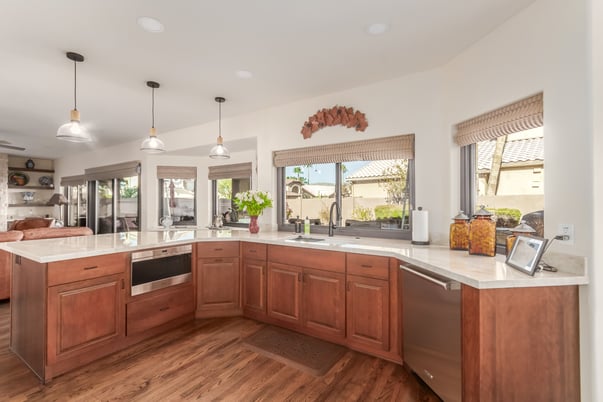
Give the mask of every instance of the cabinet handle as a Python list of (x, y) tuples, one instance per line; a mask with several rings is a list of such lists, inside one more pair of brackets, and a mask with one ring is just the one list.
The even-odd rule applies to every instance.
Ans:
[(346, 284), (346, 290), (349, 291), (350, 291), (350, 281), (347, 281)]
[(221, 251), (224, 249), (222, 248), (214, 248), (214, 251)]
[(121, 288), (122, 290), (125, 289), (125, 282), (123, 278), (121, 280)]
[(221, 258), (218, 258), (214, 259), (214, 262), (223, 262), (223, 259)]
[(256, 253), (256, 250), (254, 249), (250, 249), (249, 252), (252, 253)]
[(303, 275), (300, 273), (298, 273), (298, 282), (301, 282), (302, 280), (301, 276)]
[(16, 255), (15, 258), (15, 263), (19, 265), (21, 264), (21, 257), (20, 255)]
[(158, 310), (161, 311), (165, 311), (169, 309), (169, 306), (164, 306), (166, 307), (162, 307)]
[(90, 266), (82, 268), (85, 270), (89, 270), (96, 269), (99, 267), (97, 266)]
[(372, 265), (366, 264), (361, 264), (361, 267), (364, 268), (372, 268)]

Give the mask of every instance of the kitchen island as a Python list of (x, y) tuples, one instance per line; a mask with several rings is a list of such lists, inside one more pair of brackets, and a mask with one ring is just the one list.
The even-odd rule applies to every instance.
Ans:
[[(14, 254), (11, 335), (11, 347), (43, 381), (105, 355), (128, 346), (167, 328), (194, 318), (245, 313), (248, 317), (283, 326), (397, 362), (403, 363), (400, 263), (407, 263), (460, 282), (462, 286), (462, 369), (463, 401), (509, 400), (514, 399), (579, 400), (578, 286), (589, 283), (584, 258), (553, 255), (559, 273), (539, 272), (532, 278), (505, 265), (503, 257), (480, 257), (438, 246), (414, 246), (407, 241), (314, 236), (325, 240), (313, 242), (297, 241), (292, 233), (268, 232), (252, 235), (246, 231), (170, 230), (113, 234), (4, 244), (2, 248)], [(130, 295), (130, 254), (135, 251), (194, 243), (192, 281), (154, 292), (145, 298)], [(370, 316), (379, 315), (378, 324), (369, 324), (360, 305), (374, 307)], [(320, 302), (334, 303), (332, 315), (325, 315)], [(236, 241), (237, 248), (221, 246)], [(294, 306), (293, 311), (284, 311), (282, 306)], [(534, 373), (539, 373), (538, 385), (534, 383)], [(291, 294), (299, 298), (282, 301)], [(293, 292), (278, 292), (288, 286)], [(212, 284), (210, 289), (204, 289), (205, 281)], [(323, 299), (321, 292), (329, 292), (329, 297)], [(208, 248), (211, 243), (221, 247)]]

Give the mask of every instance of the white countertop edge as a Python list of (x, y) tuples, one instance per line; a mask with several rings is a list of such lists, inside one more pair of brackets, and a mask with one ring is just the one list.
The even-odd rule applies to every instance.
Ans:
[[(331, 239), (321, 234), (311, 236), (325, 238), (325, 243), (301, 243), (289, 241), (297, 235), (293, 233), (277, 232), (269, 232), (257, 234), (250, 234), (246, 231), (219, 231), (203, 229), (184, 230), (136, 232), (143, 244), (127, 244), (127, 233), (92, 236), (36, 240), (0, 243), (0, 248), (36, 262), (43, 263), (132, 251), (207, 241), (242, 241), (287, 246), (392, 257), (478, 289), (580, 285), (587, 285), (589, 281), (584, 257), (568, 256), (576, 260), (582, 259), (582, 266), (570, 273), (560, 269), (558, 273), (546, 272), (538, 272), (532, 277), (522, 273), (504, 264), (504, 256), (491, 257), (469, 256), (466, 252), (450, 250), (443, 246), (412, 246), (409, 241), (380, 239), (357, 239), (340, 236)], [(115, 243), (115, 247), (106, 246), (99, 248), (87, 247), (80, 250), (75, 250), (69, 247), (89, 242), (94, 237)], [(472, 264), (484, 262), (487, 267), (463, 271), (446, 265), (460, 265), (468, 261)], [(150, 242), (144, 236), (167, 236), (171, 234), (175, 236), (185, 234), (183, 238), (177, 239), (173, 238)], [(438, 257), (454, 262), (448, 264), (427, 261)], [(44, 248), (54, 250), (48, 253), (43, 253)], [(60, 252), (56, 251), (61, 245), (65, 246)], [(422, 254), (425, 258), (415, 255), (408, 254)], [(504, 277), (491, 277), (496, 275)]]

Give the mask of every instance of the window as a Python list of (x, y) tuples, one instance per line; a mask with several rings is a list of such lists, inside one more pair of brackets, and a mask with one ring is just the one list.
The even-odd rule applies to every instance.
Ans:
[(311, 232), (327, 233), (331, 206), (335, 202), (341, 210), (341, 220), (337, 223), (337, 234), (410, 239), (410, 211), (413, 204), (414, 134), (370, 140), (274, 152), (274, 162), (277, 167), (279, 187), (277, 201), (279, 230), (292, 231), (296, 220), (308, 217), (312, 225)]
[(210, 181), (212, 189), (212, 217), (222, 216), (223, 224), (227, 226), (247, 226), (249, 222), (249, 216), (243, 211), (239, 211), (233, 203), (233, 197), (239, 192), (251, 190), (252, 163), (241, 163), (239, 164), (213, 166), (209, 167), (208, 177)]
[(65, 193), (68, 203), (65, 207), (66, 211), (65, 215), (65, 226), (78, 226), (85, 227), (87, 223), (87, 189), (86, 180), (84, 175), (64, 177), (61, 180), (61, 186), (64, 187)]
[(159, 182), (159, 206), (157, 220), (158, 225), (162, 217), (167, 216), (171, 216), (174, 226), (197, 225), (196, 202), (196, 182), (197, 172), (196, 167), (162, 166), (157, 166), (157, 175)]
[(135, 231), (140, 230), (140, 200), (139, 196), (140, 164), (137, 160), (119, 164), (88, 169), (85, 172), (85, 177), (88, 184), (88, 208), (89, 212), (87, 226), (91, 228), (95, 234)]
[(535, 230), (538, 236), (544, 236), (544, 138), (542, 104), (542, 94), (538, 94), (457, 125), (456, 142), (462, 145), (461, 152), (461, 207), (469, 215), (482, 205), (494, 214), (497, 222), (497, 245), (500, 252), (505, 252), (505, 238), (510, 233), (509, 229), (515, 227), (523, 220)]

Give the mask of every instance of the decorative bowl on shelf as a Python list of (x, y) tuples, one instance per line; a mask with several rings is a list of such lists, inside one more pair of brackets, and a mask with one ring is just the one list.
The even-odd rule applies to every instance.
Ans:
[(34, 199), (35, 192), (24, 192), (20, 193), (22, 194), (23, 201), (26, 203), (30, 201), (33, 201)]
[(52, 177), (46, 176), (41, 176), (38, 181), (41, 186), (52, 187), (53, 185), (53, 181)]
[(26, 185), (29, 181), (29, 176), (23, 173), (19, 172), (14, 172), (10, 174), (9, 175), (8, 180), (9, 184), (18, 186), (22, 186)]

